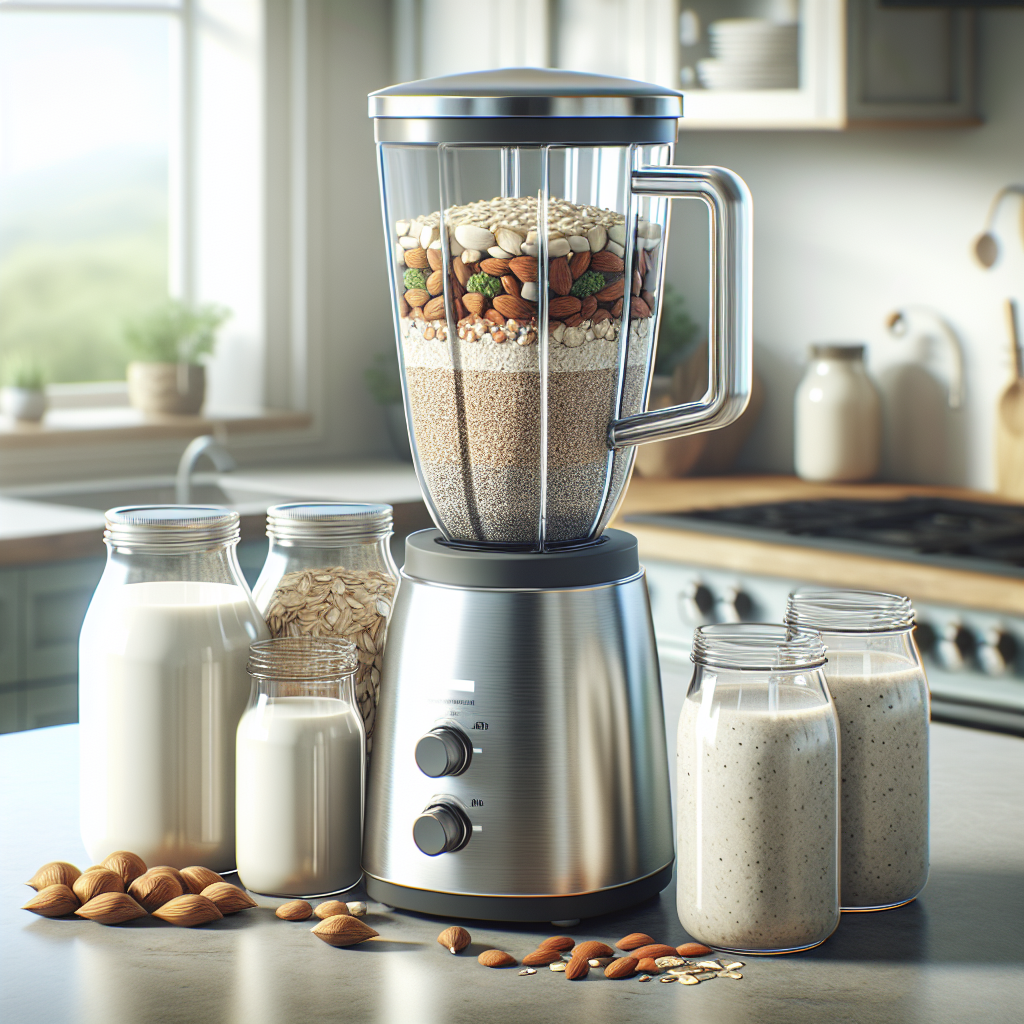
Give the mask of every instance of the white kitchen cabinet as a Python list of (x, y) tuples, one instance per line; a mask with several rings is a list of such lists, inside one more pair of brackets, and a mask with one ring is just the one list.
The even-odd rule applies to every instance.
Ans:
[[(913, 126), (956, 127), (977, 124), (974, 83), (975, 17), (971, 11), (932, 8), (918, 9), (881, 8), (879, 0), (528, 0), (515, 8), (514, 18), (506, 1), (481, 0), (473, 7), (472, 36), (467, 38), (465, 6), (446, 0), (395, 0), (395, 81), (477, 70), (530, 64), (622, 76), (682, 89), (685, 95), (683, 130), (732, 129), (841, 129), (868, 126)], [(795, 12), (799, 21), (799, 87), (738, 91), (704, 89), (695, 81), (698, 61), (711, 56), (707, 26), (718, 19), (740, 17), (782, 18)]]

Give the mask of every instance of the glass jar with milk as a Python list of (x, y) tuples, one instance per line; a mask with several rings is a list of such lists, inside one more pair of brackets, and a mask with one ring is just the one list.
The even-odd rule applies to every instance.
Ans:
[(95, 864), (119, 848), (137, 852), (148, 864), (199, 865), (224, 873), (235, 868), (235, 732), (250, 693), (246, 665), (250, 643), (269, 635), (238, 566), (239, 515), (221, 508), (202, 506), (119, 507), (106, 513), (107, 564), (86, 615), (80, 638), (80, 809), (83, 843)]
[(898, 595), (858, 591), (801, 589), (789, 596), (786, 619), (791, 626), (819, 630), (829, 652), (824, 674), (838, 713), (842, 751), (841, 823), (841, 900), (843, 910), (883, 910), (907, 903), (918, 895), (927, 881), (929, 865), (929, 697), (927, 681), (913, 636), (914, 612), (910, 599)]
[(392, 530), (392, 507), (385, 504), (307, 502), (282, 504), (268, 509), (267, 529), (270, 545), (267, 560), (253, 590), (256, 604), (265, 617), (272, 636), (334, 636), (352, 641), (356, 645), (358, 664), (354, 687), (367, 738), (367, 752), (371, 749), (386, 632), (399, 573), (388, 549)]
[(321, 896), (353, 887), (361, 877), (362, 804), (365, 757), (365, 735), (355, 698), (356, 646), (348, 640), (304, 636), (277, 638), (252, 644), (248, 666), (253, 682), (250, 702), (237, 731), (237, 860), (240, 879), (251, 891), (278, 896)]
[(814, 947), (829, 937), (839, 922), (838, 832), (839, 818), (839, 755), (837, 719), (824, 678), (825, 649), (818, 634), (779, 626), (743, 623), (702, 626), (695, 631), (691, 655), (695, 668), (679, 721), (677, 749), (677, 909), (682, 925), (695, 940), (735, 953), (784, 953)]

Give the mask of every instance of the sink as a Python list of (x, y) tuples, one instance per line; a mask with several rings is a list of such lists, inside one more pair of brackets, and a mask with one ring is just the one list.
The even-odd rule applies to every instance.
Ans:
[[(17, 495), (44, 503), (103, 511), (116, 507), (130, 505), (162, 505), (175, 504), (175, 485), (173, 479), (157, 480), (150, 478), (144, 481), (107, 481), (102, 483), (38, 489)], [(212, 482), (197, 476), (192, 484), (190, 500), (192, 504), (219, 505), (235, 510), (244, 515), (262, 514), (271, 506), (289, 500), (281, 495), (230, 486), (226, 481)]]

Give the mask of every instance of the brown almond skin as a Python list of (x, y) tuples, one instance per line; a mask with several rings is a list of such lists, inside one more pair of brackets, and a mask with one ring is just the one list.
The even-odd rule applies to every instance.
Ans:
[(562, 959), (562, 952), (552, 947), (543, 948), (542, 947), (529, 954), (522, 959), (523, 966), (544, 966)]
[(571, 981), (584, 979), (588, 974), (590, 969), (589, 963), (587, 958), (583, 956), (573, 956), (568, 964), (564, 973), (565, 978)]
[(573, 958), (580, 957), (590, 960), (589, 959), (607, 956), (615, 957), (614, 950), (604, 943), (597, 941), (591, 940), (582, 943), (574, 947), (572, 953)]
[(115, 851), (103, 860), (102, 866), (120, 875), (126, 891), (134, 880), (146, 872), (147, 866), (141, 857), (130, 851)]
[(637, 971), (648, 974), (654, 974), (659, 973), (661, 969), (658, 966), (654, 958), (642, 958), (637, 965)]
[(655, 959), (665, 956), (678, 956), (676, 948), (663, 944), (656, 944), (656, 943), (637, 948), (631, 951), (631, 955), (639, 960), (647, 958)]
[(312, 916), (313, 912), (312, 906), (306, 900), (296, 899), (281, 905), (275, 912), (275, 916), (283, 920), (290, 921), (298, 921), (305, 920)]
[(617, 948), (624, 951), (630, 951), (647, 945), (651, 945), (655, 944), (655, 939), (644, 933), (632, 933), (619, 940), (616, 944)]
[(105, 892), (124, 892), (124, 884), (120, 875), (105, 868), (97, 867), (96, 869), (85, 872), (77, 878), (72, 886), (73, 891), (83, 905), (87, 903), (96, 896)]
[(314, 914), (323, 921), (335, 916), (350, 916), (347, 903), (336, 900), (328, 900), (318, 905), (314, 910)]
[(542, 941), (537, 948), (540, 949), (554, 949), (564, 952), (573, 948), (576, 943), (572, 937), (566, 936), (553, 936)]
[(515, 958), (505, 951), (491, 949), (483, 952), (477, 958), (479, 963), (485, 967), (496, 968), (514, 966), (518, 963)]
[(152, 913), (171, 900), (183, 894), (182, 887), (173, 875), (160, 873), (154, 874), (147, 873), (132, 882), (128, 888), (128, 892), (148, 913)]
[(223, 914), (212, 901), (198, 894), (184, 894), (168, 902), (154, 912), (153, 916), (179, 927), (197, 927), (223, 918)]
[(128, 893), (118, 892), (105, 892), (96, 896), (75, 912), (77, 916), (109, 926), (122, 924), (149, 915)]
[(77, 910), (80, 905), (78, 898), (69, 886), (62, 884), (54, 884), (40, 888), (22, 908), (44, 917), (52, 918), (65, 916)]
[(145, 874), (149, 875), (161, 873), (162, 874), (169, 874), (176, 879), (181, 887), (183, 894), (188, 894), (190, 890), (189, 884), (179, 870), (173, 867), (165, 865), (158, 865), (160, 866), (150, 867)]
[(380, 934), (359, 919), (348, 915), (337, 914), (323, 920), (312, 929), (312, 933), (329, 945), (340, 947), (354, 945)]
[(440, 933), (437, 938), (437, 942), (447, 949), (453, 954), (457, 954), (470, 945), (472, 938), (469, 932), (465, 929), (458, 926), (451, 926)]
[(66, 862), (57, 861), (47, 863), (38, 869), (31, 879), (24, 883), (39, 891), (52, 885), (59, 884), (72, 888), (73, 884), (82, 873), (75, 865)]
[(615, 960), (606, 967), (604, 972), (606, 977), (613, 980), (631, 977), (636, 971), (638, 964), (638, 960), (630, 956), (626, 956)]
[(712, 952), (711, 948), (705, 945), (695, 942), (685, 943), (675, 948), (675, 952), (678, 956), (689, 958), (701, 956), (708, 954)]
[(203, 890), (201, 895), (212, 901), (224, 916), (257, 907), (257, 903), (243, 890), (238, 887), (224, 881), (220, 881), (210, 885)]
[(203, 866), (190, 866), (180, 870), (181, 874), (189, 888), (185, 891), (195, 894), (200, 894), (208, 887), (222, 881), (221, 875)]

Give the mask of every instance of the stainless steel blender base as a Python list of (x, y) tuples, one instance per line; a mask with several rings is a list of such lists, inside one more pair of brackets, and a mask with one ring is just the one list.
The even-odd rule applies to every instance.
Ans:
[(440, 544), (437, 530), (409, 537), (406, 561), (389, 629), (369, 779), (363, 861), (370, 895), (392, 905), (434, 914), (506, 920), (550, 920), (592, 916), (648, 899), (668, 883), (674, 858), (665, 735), (658, 665), (645, 580), (631, 535), (609, 530), (600, 546), (576, 551), (527, 554), (451, 550)]
[(468, 895), (416, 889), (365, 876), (366, 890), (371, 899), (402, 909), (436, 916), (516, 922), (553, 922), (592, 917), (628, 908), (656, 895), (670, 883), (673, 865), (670, 861), (663, 869), (645, 878), (606, 890), (578, 895), (521, 897)]

